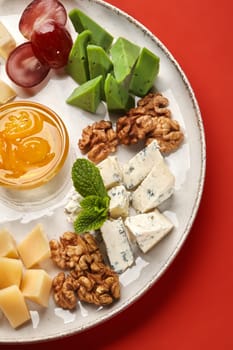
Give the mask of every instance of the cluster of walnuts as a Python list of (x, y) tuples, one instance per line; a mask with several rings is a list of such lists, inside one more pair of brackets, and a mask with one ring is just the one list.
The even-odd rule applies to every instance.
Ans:
[(51, 257), (54, 263), (63, 270), (54, 277), (52, 284), (54, 299), (57, 305), (64, 309), (72, 310), (76, 307), (78, 300), (97, 305), (107, 305), (120, 298), (120, 287), (118, 275), (108, 266), (104, 263), (103, 258), (98, 247), (95, 239), (93, 235), (89, 233), (82, 235), (78, 235), (72, 232), (65, 232), (58, 240), (50, 240)]
[(183, 141), (184, 136), (179, 124), (177, 121), (171, 118), (171, 112), (168, 107), (169, 103), (168, 99), (160, 93), (150, 93), (139, 100), (136, 107), (131, 109), (123, 116), (117, 119), (115, 131), (111, 121), (107, 121), (101, 120), (90, 125), (83, 129), (81, 138), (78, 143), (79, 147), (83, 154), (87, 154), (88, 158), (95, 163), (98, 163), (106, 158), (110, 154), (116, 151), (118, 144), (128, 145), (135, 144), (140, 141), (143, 140), (146, 146), (154, 140), (157, 140), (160, 150), (163, 154), (167, 154), (177, 149)]

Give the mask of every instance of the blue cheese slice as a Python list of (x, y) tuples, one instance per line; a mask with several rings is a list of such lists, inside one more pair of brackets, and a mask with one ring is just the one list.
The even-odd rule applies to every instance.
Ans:
[(125, 220), (125, 224), (135, 239), (139, 247), (143, 253), (146, 253), (152, 248), (172, 230), (173, 224), (164, 214), (160, 213), (158, 209), (153, 210), (155, 211), (149, 213), (143, 214), (137, 214), (139, 215), (129, 217)]
[(127, 189), (133, 189), (141, 183), (144, 178), (148, 175), (152, 168), (155, 163), (157, 164), (163, 161), (163, 158), (159, 150), (158, 144), (157, 144), (156, 140), (149, 144), (149, 145), (139, 152), (124, 165), (122, 170), (123, 176), (123, 182)]
[(127, 191), (123, 185), (119, 185), (114, 187), (108, 191), (108, 194), (110, 198), (110, 203), (109, 208), (110, 216), (113, 218), (124, 217), (128, 216), (129, 210), (130, 194), (131, 193)]
[(104, 160), (100, 163), (98, 165), (99, 170), (106, 188), (109, 189), (114, 186), (119, 185), (122, 181), (122, 170), (120, 165), (116, 156), (109, 156)]
[(105, 244), (107, 253), (111, 266), (117, 273), (121, 273), (127, 269), (128, 267), (132, 266), (134, 262), (134, 258), (133, 253), (131, 249), (126, 230), (122, 218), (119, 218), (115, 220), (106, 220), (101, 228), (102, 237)]
[(147, 212), (155, 208), (172, 195), (174, 191), (175, 178), (168, 167), (164, 160), (153, 166), (150, 172), (137, 189), (133, 192), (132, 197), (132, 205), (136, 211), (143, 213)]

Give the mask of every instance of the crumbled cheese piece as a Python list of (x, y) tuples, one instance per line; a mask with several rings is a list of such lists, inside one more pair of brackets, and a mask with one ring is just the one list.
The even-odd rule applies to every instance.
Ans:
[(82, 208), (81, 209), (80, 203), (83, 198), (78, 192), (74, 190), (71, 195), (68, 202), (65, 207), (64, 210), (66, 217), (68, 222), (74, 223), (75, 220), (80, 212)]

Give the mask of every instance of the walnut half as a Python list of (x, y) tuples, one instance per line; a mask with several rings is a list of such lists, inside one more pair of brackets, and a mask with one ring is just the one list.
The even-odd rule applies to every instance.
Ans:
[(50, 241), (51, 256), (54, 263), (63, 269), (68, 269), (69, 273), (65, 276), (65, 272), (60, 272), (53, 280), (54, 299), (57, 305), (65, 309), (75, 309), (78, 300), (84, 301), (88, 303), (92, 303), (96, 305), (107, 305), (120, 298), (120, 287), (118, 275), (108, 266), (104, 263), (103, 259), (93, 235), (89, 233), (82, 235), (78, 235), (71, 232), (65, 232), (59, 241), (54, 240)]
[(82, 132), (82, 136), (78, 143), (78, 145), (83, 154), (87, 154), (88, 158), (95, 163), (98, 163), (107, 157), (110, 153), (114, 153), (118, 144), (118, 141), (116, 133), (112, 127), (112, 122), (108, 121), (101, 120), (101, 121), (93, 123), (92, 125), (88, 125)]
[(83, 154), (87, 154), (88, 158), (95, 163), (99, 163), (106, 158), (112, 153), (116, 152), (117, 147), (119, 144), (128, 145), (135, 144), (140, 141), (144, 142), (145, 146), (149, 144), (152, 140), (157, 140), (161, 152), (165, 154), (171, 153), (177, 149), (185, 138), (178, 122), (171, 118), (171, 112), (169, 108), (169, 100), (160, 93), (149, 93), (138, 101), (136, 107), (132, 108), (123, 116), (119, 117), (116, 123), (116, 130), (114, 130), (111, 121), (102, 120), (89, 125), (83, 129), (81, 138), (78, 143), (79, 148)]
[(118, 119), (116, 127), (120, 145), (121, 144), (128, 145), (134, 144), (141, 140), (144, 140), (146, 146), (154, 140), (157, 140), (160, 150), (164, 154), (168, 154), (177, 149), (183, 141), (184, 136), (177, 121), (171, 118), (171, 112), (168, 108), (169, 100), (161, 94), (157, 93), (150, 93), (138, 101), (136, 108), (132, 108), (126, 115)]
[(146, 145), (147, 145), (156, 139), (160, 148), (160, 150), (163, 154), (167, 154), (175, 150), (179, 147), (182, 142), (184, 138), (183, 132), (180, 129), (179, 123), (175, 120), (165, 117), (161, 117), (159, 118), (154, 118), (153, 117), (155, 126), (153, 130), (150, 131), (147, 135)]
[(75, 308), (77, 303), (77, 297), (75, 289), (75, 284), (73, 283), (73, 279), (69, 275), (67, 278), (64, 272), (60, 272), (57, 276), (54, 277), (52, 284), (53, 289), (54, 293), (54, 301), (55, 301), (57, 305), (64, 309), (68, 309), (71, 310)]
[(96, 305), (108, 305), (112, 303), (116, 300), (120, 298), (120, 288), (118, 275), (112, 270), (107, 266), (103, 264), (101, 273), (86, 272), (85, 274), (78, 275), (80, 276), (75, 279), (75, 281), (77, 288), (77, 294), (79, 300), (84, 301), (88, 303), (92, 303)]

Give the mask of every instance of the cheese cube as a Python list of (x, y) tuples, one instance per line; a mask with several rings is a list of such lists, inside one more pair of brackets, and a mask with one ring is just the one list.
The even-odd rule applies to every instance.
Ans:
[(35, 265), (50, 257), (51, 255), (49, 243), (48, 239), (42, 228), (43, 227), (39, 224), (35, 226), (35, 227), (23, 240), (18, 246), (18, 251), (24, 264), (26, 268), (30, 268)]
[(110, 202), (109, 209), (110, 215), (112, 218), (125, 217), (128, 215), (129, 209), (130, 194), (125, 188), (122, 184), (118, 186), (114, 187), (108, 191), (108, 195), (110, 196)]
[(31, 270), (26, 270), (22, 281), (21, 290), (24, 296), (25, 297), (40, 305), (44, 307), (47, 307), (48, 305), (51, 287), (52, 285), (52, 279), (48, 274), (47, 272), (41, 269), (29, 269)]
[(14, 284), (15, 285), (20, 286), (21, 281), (22, 277), (22, 263), (20, 260), (11, 258), (4, 257), (0, 257), (0, 289), (3, 288), (7, 287)]
[(22, 293), (16, 285), (13, 285), (6, 288), (0, 290), (0, 308), (5, 316), (8, 320), (12, 327), (16, 328), (17, 327), (21, 325), (30, 319), (30, 314), (29, 312)]
[(0, 22), (0, 57), (1, 55), (4, 59), (8, 59), (7, 58), (11, 52), (16, 46), (16, 43), (14, 39), (10, 33), (8, 31), (4, 25)]
[(154, 166), (151, 171), (135, 191), (132, 195), (132, 205), (136, 211), (143, 213), (153, 209), (167, 199), (173, 194), (174, 188), (175, 178), (169, 169), (164, 160)]
[(149, 251), (153, 247), (164, 237), (172, 230), (173, 226), (172, 222), (164, 215), (156, 209), (154, 211), (146, 214), (141, 214), (134, 216), (128, 217), (125, 221), (126, 226), (135, 238), (137, 243), (141, 250), (145, 253)]
[(124, 165), (122, 170), (123, 174), (123, 182), (127, 189), (133, 189), (141, 183), (144, 178), (148, 175), (152, 168), (154, 164), (158, 164), (164, 160), (159, 150), (157, 142), (153, 140), (149, 145), (139, 152)]
[(121, 218), (116, 219), (118, 220), (106, 220), (102, 226), (101, 229), (102, 236), (105, 244), (107, 253), (110, 263), (112, 267), (117, 273), (121, 273), (124, 271), (134, 263), (134, 259), (133, 255), (128, 238), (127, 234), (126, 229)]
[(18, 254), (15, 241), (14, 240), (10, 233), (7, 230), (3, 229), (1, 230), (0, 231), (0, 240), (1, 244), (0, 245), (0, 256), (11, 258), (18, 258)]
[(8, 102), (16, 97), (16, 92), (7, 84), (1, 80), (0, 81), (0, 105), (2, 105)]
[(105, 187), (108, 189), (121, 183), (122, 181), (122, 172), (121, 167), (116, 156), (110, 156), (97, 165), (100, 171)]

